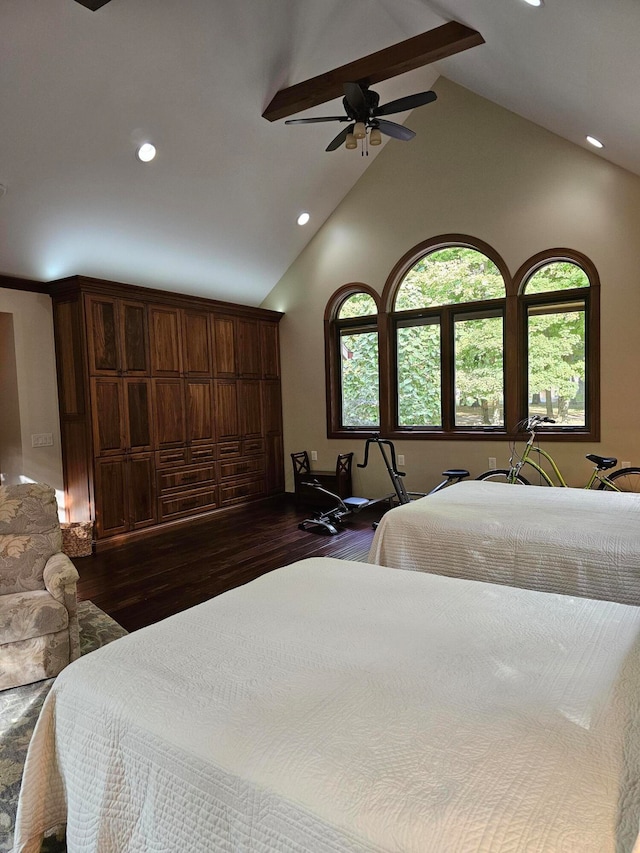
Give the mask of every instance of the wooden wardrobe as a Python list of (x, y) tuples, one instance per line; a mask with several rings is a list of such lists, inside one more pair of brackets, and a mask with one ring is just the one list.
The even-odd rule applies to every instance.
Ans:
[(53, 304), (63, 461), (68, 521), (94, 520), (97, 547), (107, 547), (139, 532), (284, 491), (278, 325), (281, 313), (78, 276), (49, 284)]

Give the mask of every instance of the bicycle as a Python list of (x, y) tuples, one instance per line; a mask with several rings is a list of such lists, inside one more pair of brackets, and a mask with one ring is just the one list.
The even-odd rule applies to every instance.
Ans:
[[(523, 467), (528, 466), (539, 475), (540, 485), (555, 487), (568, 487), (553, 457), (546, 451), (535, 443), (539, 429), (543, 424), (556, 422), (552, 418), (535, 415), (520, 422), (517, 427), (529, 432), (529, 437), (521, 454), (518, 456), (515, 441), (511, 443), (511, 453), (509, 461), (509, 469), (488, 470), (475, 479), (523, 485), (533, 485), (530, 481), (521, 474)], [(640, 493), (640, 467), (626, 467), (611, 471), (618, 463), (617, 458), (600, 456), (595, 454), (587, 454), (586, 459), (594, 463), (594, 468), (589, 479), (584, 488), (591, 489), (597, 480), (599, 490)], [(547, 461), (557, 482), (552, 477), (540, 464), (543, 459)], [(538, 461), (531, 456), (534, 452), (538, 454)]]

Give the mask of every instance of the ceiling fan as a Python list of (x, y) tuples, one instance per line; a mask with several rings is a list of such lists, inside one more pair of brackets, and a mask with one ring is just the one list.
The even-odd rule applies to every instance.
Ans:
[(415, 132), (404, 126), (380, 117), (409, 110), (433, 102), (437, 96), (432, 90), (400, 98), (383, 105), (379, 105), (379, 95), (365, 84), (346, 82), (344, 87), (343, 105), (347, 115), (286, 120), (284, 124), (307, 124), (330, 121), (351, 122), (327, 146), (326, 151), (333, 151), (345, 144), (347, 148), (356, 148), (359, 140), (364, 140), (369, 133), (369, 144), (378, 146), (382, 142), (381, 133), (406, 142), (415, 136)]

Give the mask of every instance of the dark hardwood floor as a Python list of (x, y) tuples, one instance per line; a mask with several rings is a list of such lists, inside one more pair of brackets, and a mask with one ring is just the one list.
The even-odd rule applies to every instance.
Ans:
[(123, 546), (73, 560), (79, 572), (78, 596), (80, 600), (89, 599), (129, 631), (143, 627), (199, 603), (281, 566), (312, 556), (328, 556), (361, 561), (366, 559), (373, 536), (372, 522), (380, 518), (385, 508), (383, 504), (363, 511), (347, 520), (345, 529), (333, 536), (298, 530), (298, 522), (310, 515), (310, 509), (296, 508), (290, 497), (281, 497), (236, 508), (168, 530)]

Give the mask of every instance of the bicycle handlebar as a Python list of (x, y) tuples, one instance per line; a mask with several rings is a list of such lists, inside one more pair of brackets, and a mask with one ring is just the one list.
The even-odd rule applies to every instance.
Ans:
[(545, 416), (534, 415), (525, 419), (521, 424), (526, 430), (530, 431), (534, 431), (537, 426), (547, 423), (552, 424), (556, 423), (555, 419)]

